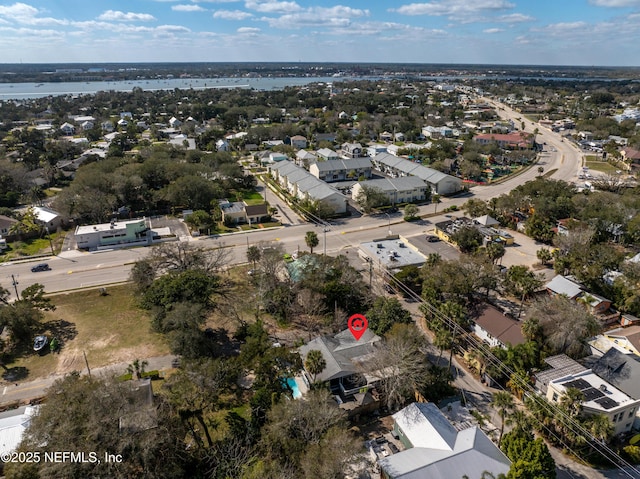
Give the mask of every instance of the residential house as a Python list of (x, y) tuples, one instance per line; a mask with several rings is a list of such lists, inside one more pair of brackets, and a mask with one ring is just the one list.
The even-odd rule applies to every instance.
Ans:
[(490, 134), (479, 134), (474, 137), (474, 141), (480, 144), (484, 145), (496, 142), (500, 148), (511, 149), (517, 148), (518, 149), (532, 149), (534, 145), (533, 135), (521, 131), (519, 132), (514, 132), (506, 134), (488, 133)]
[(317, 161), (318, 157), (314, 154), (304, 149), (302, 149), (296, 152), (296, 156), (294, 160), (295, 164), (299, 166), (307, 166), (316, 161)]
[(367, 156), (374, 158), (377, 154), (382, 153), (386, 153), (388, 152), (387, 145), (381, 144), (370, 144), (366, 149)]
[(33, 210), (36, 217), (36, 221), (51, 232), (54, 232), (63, 225), (63, 218), (61, 214), (47, 207), (35, 206)]
[(216, 141), (216, 151), (222, 152), (226, 152), (230, 150), (230, 144), (227, 140), (223, 139), (220, 139)]
[(454, 136), (454, 133), (452, 129), (446, 126), (437, 127), (431, 126), (424, 126), (421, 131), (423, 136), (427, 138), (437, 139), (442, 138), (450, 138)]
[(7, 239), (13, 236), (9, 233), (12, 226), (18, 223), (18, 220), (8, 217), (4, 215), (0, 215), (0, 237)]
[(340, 158), (339, 157), (338, 153), (328, 148), (320, 148), (316, 153), (317, 156), (320, 162), (321, 161), (337, 160)]
[(94, 122), (92, 121), (85, 121), (81, 123), (81, 127), (83, 131), (87, 131), (93, 129), (94, 127)]
[(341, 149), (342, 155), (346, 158), (359, 158), (364, 156), (362, 147), (360, 143), (343, 143)]
[(303, 149), (307, 147), (307, 142), (308, 144), (306, 137), (305, 137), (301, 135), (294, 135), (289, 139), (290, 141), (291, 146), (298, 149)]
[(315, 135), (315, 139), (316, 143), (325, 142), (334, 143), (336, 139), (337, 135), (336, 133), (316, 133)]
[(344, 330), (332, 336), (324, 336), (318, 337), (301, 346), (298, 351), (303, 362), (311, 350), (319, 350), (322, 354), (326, 365), (321, 373), (314, 375), (305, 370), (305, 377), (308, 384), (314, 381), (328, 383), (329, 389), (339, 405), (346, 410), (358, 405), (362, 405), (368, 401), (365, 397), (372, 399), (370, 389), (374, 387), (376, 381), (375, 372), (365, 373), (367, 369), (367, 361), (380, 345), (381, 338), (368, 329), (357, 341), (350, 330)]
[(558, 295), (564, 295), (571, 299), (576, 299), (583, 294), (581, 285), (561, 275), (556, 275), (553, 279), (544, 286), (548, 293), (553, 296)]
[(382, 141), (387, 142), (391, 142), (393, 139), (393, 134), (387, 131), (385, 131), (379, 135), (379, 140)]
[(584, 290), (583, 286), (562, 275), (556, 275), (552, 280), (545, 285), (545, 289), (552, 295), (564, 295), (584, 305), (591, 313), (596, 315), (606, 313), (611, 306), (612, 302), (608, 299), (593, 293), (588, 292)]
[(268, 217), (268, 209), (266, 203), (255, 205), (247, 205), (245, 201), (239, 202), (230, 202), (227, 200), (219, 200), (219, 204), (222, 214), (222, 218), (225, 223), (238, 224), (244, 223), (255, 224), (262, 222)]
[(597, 336), (589, 343), (594, 354), (601, 355), (613, 348), (625, 354), (632, 354), (640, 358), (640, 325), (637, 324), (626, 327), (620, 327), (609, 330)]
[(353, 180), (357, 180), (362, 177), (367, 178), (371, 178), (372, 168), (372, 164), (369, 158), (355, 158), (344, 160), (341, 159), (315, 162), (309, 165), (309, 171), (312, 175), (321, 180), (327, 182)]
[(105, 121), (101, 123), (101, 128), (103, 132), (110, 133), (114, 131), (115, 129), (113, 122), (109, 121)]
[(623, 162), (626, 166), (626, 169), (630, 169), (640, 164), (640, 150), (635, 149), (627, 146), (621, 149), (620, 151), (622, 158)]
[(117, 121), (117, 126), (120, 128), (126, 128), (128, 125), (129, 121), (121, 117), (121, 119)]
[(269, 165), (269, 173), (277, 182), (293, 196), (303, 200), (307, 199), (320, 202), (327, 206), (336, 214), (342, 214), (346, 212), (347, 200), (340, 192), (312, 175), (304, 169), (287, 160)]
[(269, 154), (268, 161), (269, 163), (273, 163), (288, 160), (288, 159), (287, 155), (279, 152), (270, 152)]
[(461, 478), (480, 479), (488, 473), (495, 477), (501, 474), (507, 475), (511, 462), (477, 425), (458, 431), (433, 403), (413, 403), (393, 415), (394, 424), (393, 432), (407, 449), (378, 461), (383, 479)]
[(584, 394), (584, 399), (581, 404), (583, 414), (587, 416), (596, 415), (603, 415), (609, 418), (613, 426), (615, 435), (631, 431), (640, 405), (640, 399), (633, 398), (597, 375), (590, 368), (582, 372), (571, 374), (549, 381), (546, 396), (550, 402), (559, 403), (568, 388), (574, 388), (579, 390)]
[(363, 182), (359, 182), (353, 185), (352, 190), (352, 199), (356, 200), (365, 187), (376, 188), (386, 195), (390, 204), (411, 203), (425, 201), (429, 197), (430, 189), (420, 178), (408, 176), (410, 177), (376, 179)]
[(394, 156), (388, 153), (380, 153), (372, 159), (373, 166), (378, 170), (392, 177), (413, 176), (419, 178), (429, 186), (433, 192), (443, 195), (452, 194), (462, 190), (462, 181), (461, 179), (421, 165), (406, 159)]
[(172, 117), (169, 121), (169, 126), (172, 128), (179, 128), (182, 124), (182, 122), (178, 119), (176, 117)]
[(522, 326), (520, 322), (508, 316), (493, 306), (485, 303), (479, 306), (477, 314), (472, 317), (472, 330), (480, 339), (491, 347), (500, 347), (505, 349), (509, 346), (515, 346), (527, 342), (522, 333)]
[[(589, 364), (592, 371), (601, 378), (617, 388), (634, 399), (640, 399), (640, 358), (632, 354), (626, 354), (614, 348), (612, 348), (603, 355), (599, 357), (590, 357)], [(633, 428), (640, 429), (640, 408), (638, 408), (635, 414)]]
[[(37, 412), (39, 406), (22, 406), (16, 409), (11, 409), (0, 413), (0, 455), (4, 456), (13, 453), (18, 447), (22, 439), (24, 434), (30, 423), (31, 419)], [(2, 472), (0, 466), (0, 473)]]
[(61, 132), (66, 135), (71, 135), (75, 134), (75, 126), (67, 122), (64, 122), (60, 127)]

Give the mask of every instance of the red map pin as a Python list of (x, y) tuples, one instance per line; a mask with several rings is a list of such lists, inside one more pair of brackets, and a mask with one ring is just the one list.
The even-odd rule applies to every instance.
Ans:
[(356, 340), (359, 340), (367, 329), (368, 327), (368, 322), (365, 316), (360, 314), (354, 314), (349, 318), (348, 323), (348, 327), (350, 331)]

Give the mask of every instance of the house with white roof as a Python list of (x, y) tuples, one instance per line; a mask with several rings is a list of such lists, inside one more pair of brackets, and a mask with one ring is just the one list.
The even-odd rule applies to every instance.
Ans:
[(394, 423), (393, 432), (407, 449), (377, 461), (384, 479), (462, 478), (477, 479), (485, 478), (485, 471), (495, 477), (509, 472), (511, 462), (477, 425), (457, 431), (439, 409), (432, 403), (413, 403), (393, 415)]
[(32, 207), (36, 217), (36, 220), (51, 232), (55, 232), (63, 223), (63, 219), (61, 214), (49, 208), (40, 206)]
[(23, 437), (25, 431), (29, 425), (32, 417), (37, 413), (38, 406), (23, 406), (18, 408), (0, 413), (0, 457), (12, 453), (17, 449)]
[(216, 151), (224, 152), (229, 151), (230, 147), (230, 145), (228, 141), (224, 139), (220, 139), (216, 141)]
[(634, 399), (594, 373), (591, 369), (587, 369), (582, 372), (571, 374), (551, 380), (548, 384), (546, 396), (550, 402), (558, 403), (569, 388), (581, 390), (584, 398), (581, 403), (583, 415), (604, 415), (610, 420), (614, 428), (615, 435), (631, 431), (635, 420), (635, 416), (640, 406), (640, 399)]
[(378, 170), (390, 176), (395, 177), (413, 176), (419, 178), (430, 187), (433, 192), (443, 195), (453, 194), (463, 189), (461, 179), (421, 165), (400, 157), (387, 153), (380, 153), (372, 159), (373, 166)]

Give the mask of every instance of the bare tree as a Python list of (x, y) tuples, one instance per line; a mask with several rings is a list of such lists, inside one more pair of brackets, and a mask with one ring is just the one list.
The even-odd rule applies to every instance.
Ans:
[(378, 347), (366, 365), (367, 373), (378, 379), (379, 388), (389, 409), (394, 410), (398, 409), (414, 396), (415, 392), (421, 390), (428, 376), (426, 355), (423, 351), (426, 346), (426, 341), (415, 325), (398, 324), (393, 327), (386, 337), (386, 341)]
[(299, 311), (299, 319), (309, 334), (309, 339), (311, 339), (313, 333), (317, 333), (321, 328), (323, 321), (323, 315), (326, 311), (323, 295), (306, 288), (299, 291), (296, 298)]
[(182, 242), (175, 242), (173, 243), (163, 243), (153, 248), (151, 253), (149, 259), (155, 266), (156, 271), (183, 271), (196, 269), (211, 273), (219, 271), (228, 263), (230, 252), (222, 243), (216, 248), (207, 249)]

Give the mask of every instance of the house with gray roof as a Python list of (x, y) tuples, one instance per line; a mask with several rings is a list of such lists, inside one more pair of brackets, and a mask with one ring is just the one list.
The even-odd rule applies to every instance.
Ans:
[(552, 295), (564, 295), (571, 299), (575, 299), (583, 293), (581, 286), (561, 275), (556, 275), (551, 281), (545, 284), (545, 289)]
[(392, 177), (400, 177), (411, 176), (419, 178), (430, 187), (436, 193), (443, 195), (453, 194), (462, 190), (462, 181), (461, 179), (411, 161), (407, 159), (395, 156), (389, 153), (378, 153), (372, 160), (374, 167), (378, 170)]
[(510, 468), (511, 462), (489, 438), (476, 426), (457, 431), (439, 409), (432, 403), (413, 403), (393, 415), (394, 433), (407, 449), (377, 461), (384, 479), (419, 479), (430, 478), (441, 479), (456, 478), (481, 479), (486, 471), (496, 477), (500, 474), (507, 474)]
[(409, 176), (398, 178), (385, 178), (355, 183), (352, 188), (352, 199), (357, 200), (358, 196), (363, 190), (365, 186), (377, 189), (384, 193), (388, 198), (390, 204), (407, 203), (425, 201), (429, 198), (430, 194), (429, 186), (418, 178)]
[(341, 214), (346, 212), (347, 204), (347, 200), (345, 196), (337, 190), (309, 173), (305, 169), (298, 166), (287, 160), (284, 160), (269, 166), (269, 173), (279, 184), (293, 196), (302, 200), (309, 199), (315, 201), (321, 202), (330, 208), (336, 214)]
[(355, 158), (351, 159), (342, 159), (323, 161), (318, 161), (310, 164), (309, 171), (312, 175), (321, 180), (327, 182), (354, 180), (363, 177), (367, 179), (371, 177), (372, 171), (372, 164), (370, 158)]
[(377, 381), (377, 377), (365, 375), (366, 363), (379, 345), (381, 338), (369, 329), (357, 340), (348, 329), (333, 336), (324, 336), (316, 338), (301, 346), (298, 350), (303, 362), (310, 351), (317, 350), (321, 352), (326, 364), (325, 369), (314, 377), (307, 372), (308, 380), (314, 379), (319, 382), (327, 382), (333, 395), (340, 398), (341, 402), (349, 399)]
[(322, 148), (316, 151), (319, 160), (329, 161), (327, 160), (335, 160), (339, 159), (339, 156), (337, 152), (328, 148)]

